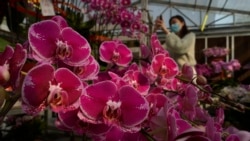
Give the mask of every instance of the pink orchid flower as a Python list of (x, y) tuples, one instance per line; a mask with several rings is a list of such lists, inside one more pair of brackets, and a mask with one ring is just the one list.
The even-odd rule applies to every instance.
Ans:
[(250, 133), (249, 131), (241, 130), (238, 129), (232, 126), (229, 127), (224, 131), (230, 134), (227, 138), (226, 141), (249, 141), (250, 137)]
[(141, 70), (144, 75), (149, 79), (151, 85), (152, 84), (155, 82), (155, 81), (157, 77), (157, 74), (153, 72), (152, 68), (150, 63), (143, 61), (141, 61)]
[(108, 63), (113, 63), (119, 66), (127, 67), (130, 62), (131, 62), (132, 58), (132, 52), (125, 44), (114, 41), (106, 41), (101, 44), (99, 49), (100, 55), (100, 59), (105, 62)]
[(147, 95), (150, 88), (150, 84), (148, 78), (139, 71), (136, 71), (130, 70), (128, 71), (127, 71), (123, 77), (123, 80), (128, 84), (133, 87), (140, 93), (142, 94), (140, 95)]
[(162, 46), (160, 41), (159, 41), (158, 37), (155, 33), (151, 35), (151, 39), (150, 42), (152, 50), (152, 54), (154, 55), (161, 54), (166, 54), (164, 55), (169, 56), (169, 54), (167, 50), (162, 47), (164, 46)]
[(71, 110), (78, 106), (77, 102), (84, 89), (80, 79), (72, 72), (65, 68), (60, 68), (55, 71), (52, 65), (46, 64), (41, 64), (34, 67), (29, 71), (24, 80), (22, 88), (23, 110), (30, 114), (34, 114), (34, 115), (38, 113), (42, 110), (48, 105), (49, 105), (52, 111), (57, 112)]
[(86, 61), (86, 63), (81, 66), (74, 66), (73, 71), (80, 79), (85, 80), (91, 80), (96, 78), (98, 73), (99, 73), (100, 67), (99, 63), (97, 62), (93, 56), (89, 56), (89, 57)]
[(187, 117), (192, 120), (195, 118), (195, 108), (197, 104), (198, 101), (197, 90), (193, 85), (187, 85), (184, 92), (184, 96), (180, 96), (179, 99), (179, 104), (180, 108)]
[(164, 107), (161, 108), (157, 114), (158, 115), (153, 116), (150, 121), (150, 127), (151, 127), (154, 138), (158, 141), (175, 141), (175, 137), (176, 137), (185, 131), (191, 128), (192, 127), (187, 121), (183, 120), (179, 114), (169, 103), (165, 103)]
[(103, 81), (89, 86), (86, 88), (86, 92), (80, 98), (80, 106), (82, 114), (81, 114), (80, 118), (84, 121), (96, 124), (97, 123), (103, 123), (116, 126), (125, 131), (132, 132), (139, 131), (140, 129), (139, 125), (146, 119), (149, 112), (149, 106), (147, 100), (131, 86), (124, 86), (118, 89), (114, 82), (110, 81)]
[(121, 4), (124, 6), (129, 6), (131, 4), (131, 0), (120, 0)]
[(150, 93), (150, 94), (146, 96), (147, 101), (148, 100), (150, 107), (150, 113), (149, 117), (155, 116), (160, 110), (160, 109), (164, 107), (165, 104), (169, 102), (169, 98), (165, 95), (161, 93)]
[(210, 141), (221, 141), (221, 132), (219, 132), (217, 127), (216, 126), (216, 122), (215, 124), (214, 119), (210, 118), (208, 118), (208, 121), (207, 121), (205, 129), (206, 129), (205, 132), (206, 136), (210, 139), (212, 140)]
[(111, 72), (108, 72), (108, 73), (111, 78), (110, 80), (116, 84), (117, 88), (119, 88), (123, 86), (128, 85), (126, 81), (125, 83), (125, 80), (121, 77), (115, 73)]
[(166, 78), (174, 78), (179, 72), (177, 63), (171, 58), (166, 56), (163, 54), (158, 54), (154, 56), (152, 62), (151, 67), (154, 73), (158, 75), (159, 76)]
[(0, 59), (1, 57), (0, 64), (0, 85), (4, 85), (5, 84), (9, 81), (10, 77), (9, 66), (10, 60), (14, 53), (14, 51), (12, 47), (8, 46), (7, 45), (3, 53), (0, 54)]
[(20, 73), (22, 68), (25, 63), (27, 57), (27, 53), (26, 51), (21, 44), (16, 44), (15, 49), (12, 48), (14, 47), (8, 46), (7, 45), (3, 53), (0, 54), (0, 85), (4, 86), (5, 88), (10, 87), (11, 87), (12, 90), (18, 88), (20, 85)]
[(73, 66), (78, 65), (78, 66), (83, 64), (88, 58), (90, 54), (91, 50), (90, 46), (87, 40), (78, 33), (71, 28), (67, 26), (66, 22), (61, 16), (61, 18), (58, 16), (51, 20), (46, 20), (36, 23), (32, 24), (28, 32), (28, 37), (32, 51), (36, 54), (36, 57), (37, 61), (44, 62), (44, 61), (49, 62), (54, 62), (58, 60), (62, 61), (67, 64)]
[(191, 82), (194, 77), (194, 72), (193, 68), (185, 63), (182, 67), (181, 72), (182, 76), (181, 74), (182, 78), (183, 78), (187, 81)]
[(150, 50), (149, 47), (148, 48), (145, 44), (141, 44), (140, 46), (141, 56), (144, 60), (145, 59), (149, 57), (151, 57), (151, 55), (152, 55)]

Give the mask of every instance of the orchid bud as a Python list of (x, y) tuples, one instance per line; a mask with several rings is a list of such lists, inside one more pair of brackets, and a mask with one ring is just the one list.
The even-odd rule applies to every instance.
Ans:
[(197, 75), (196, 83), (199, 85), (206, 85), (207, 84), (207, 80), (204, 76), (200, 75)]
[(5, 83), (10, 79), (9, 66), (8, 64), (4, 64), (3, 66), (0, 66), (0, 84), (4, 84)]
[(192, 81), (194, 73), (194, 71), (192, 67), (186, 64), (185, 63), (182, 67), (182, 76), (188, 81)]

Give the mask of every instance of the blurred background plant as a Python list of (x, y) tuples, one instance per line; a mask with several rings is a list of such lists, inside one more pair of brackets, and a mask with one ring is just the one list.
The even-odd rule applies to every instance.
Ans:
[(236, 86), (238, 83), (237, 79), (234, 77), (234, 73), (240, 70), (241, 69), (241, 65), (237, 59), (233, 59), (229, 61), (226, 61), (226, 57), (229, 53), (229, 49), (228, 49), (224, 47), (209, 47), (211, 48), (204, 49), (203, 52), (204, 55), (207, 59), (207, 63), (203, 64), (197, 64), (196, 67), (197, 74), (205, 76), (207, 78), (208, 82), (215, 91), (221, 91), (219, 90), (226, 86)]

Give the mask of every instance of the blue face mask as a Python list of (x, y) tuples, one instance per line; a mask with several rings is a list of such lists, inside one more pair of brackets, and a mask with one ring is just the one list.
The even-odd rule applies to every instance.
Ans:
[(172, 32), (177, 33), (180, 31), (180, 28), (178, 24), (171, 24), (170, 28)]

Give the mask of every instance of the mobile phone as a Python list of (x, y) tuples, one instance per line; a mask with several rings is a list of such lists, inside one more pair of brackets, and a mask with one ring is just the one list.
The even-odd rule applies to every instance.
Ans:
[(159, 17), (160, 21), (161, 20), (163, 19), (161, 14)]

